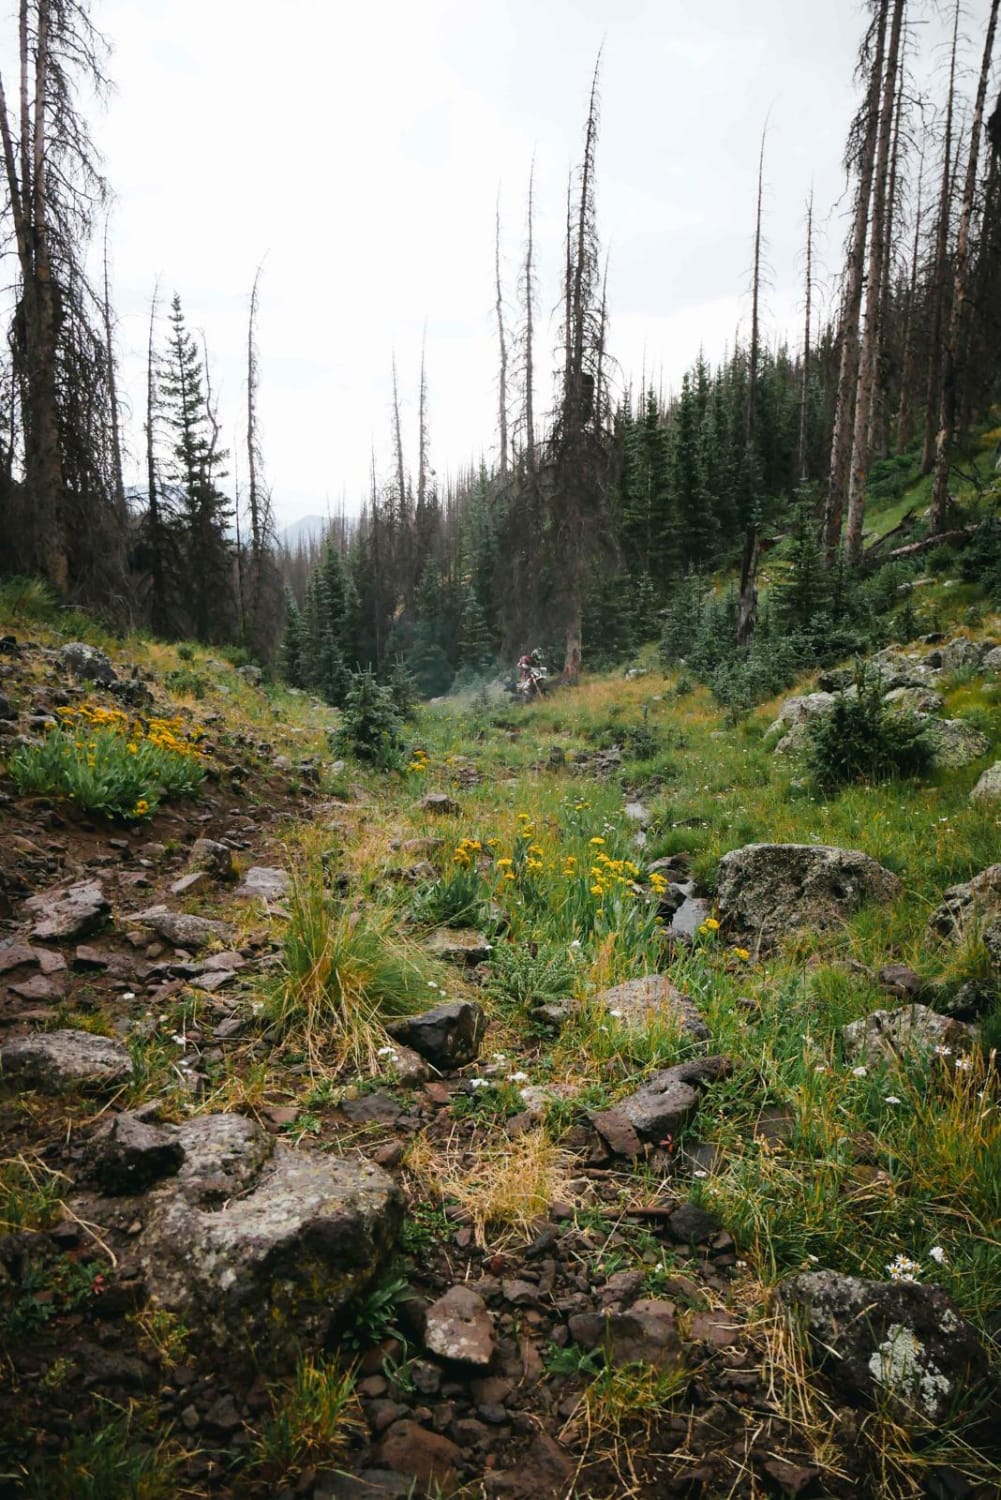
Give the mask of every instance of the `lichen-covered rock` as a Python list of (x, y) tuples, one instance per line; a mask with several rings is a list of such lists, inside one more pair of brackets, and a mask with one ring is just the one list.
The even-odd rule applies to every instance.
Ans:
[(917, 716), (925, 735), (932, 745), (934, 762), (940, 767), (958, 769), (970, 764), (985, 755), (990, 747), (990, 741), (984, 733), (961, 719), (942, 719), (920, 714)]
[(186, 1158), (177, 1176), (148, 1195), (146, 1227), (137, 1249), (150, 1295), (156, 1303), (179, 1314), (217, 1349), (227, 1350), (232, 1357), (249, 1356), (252, 1344), (266, 1345), (269, 1359), (292, 1360), (298, 1347), (318, 1347), (337, 1311), (364, 1286), (392, 1247), (402, 1218), (402, 1195), (390, 1178), (374, 1163), (275, 1145), (261, 1128), (239, 1117), (211, 1116), (177, 1127)]
[(732, 1060), (721, 1055), (686, 1062), (652, 1074), (639, 1090), (616, 1104), (615, 1112), (624, 1117), (642, 1138), (655, 1141), (678, 1131), (692, 1117), (698, 1106), (700, 1089), (707, 1084), (729, 1075), (732, 1070)]
[(436, 792), (429, 793), (422, 798), (419, 804), (420, 810), (426, 814), (434, 816), (457, 816), (461, 810), (460, 804), (446, 794)]
[(225, 936), (227, 931), (225, 924), (219, 921), (185, 913), (170, 911), (166, 906), (158, 905), (128, 917), (128, 923), (147, 926), (176, 947), (192, 950), (198, 950), (214, 940)]
[(476, 1059), (486, 1024), (485, 1014), (479, 1005), (468, 1001), (457, 1001), (438, 1006), (422, 1014), (393, 1021), (387, 1025), (387, 1030), (393, 1039), (414, 1050), (441, 1072), (464, 1066)]
[(117, 681), (117, 673), (105, 652), (83, 642), (72, 642), (65, 645), (60, 649), (59, 658), (61, 665), (79, 678), (104, 684), (109, 684)]
[(982, 773), (970, 794), (970, 801), (976, 805), (989, 806), (1001, 802), (1001, 760), (990, 767)]
[(983, 1383), (989, 1370), (986, 1354), (974, 1330), (963, 1319), (942, 1289), (909, 1281), (874, 1282), (823, 1270), (795, 1276), (782, 1287), (783, 1301), (803, 1312), (815, 1356), (852, 1399), (862, 1395), (874, 1402), (889, 1401), (899, 1421), (915, 1416), (923, 1422), (939, 1423), (957, 1410), (971, 1388)]
[(776, 719), (769, 727), (765, 735), (765, 744), (773, 744), (776, 753), (789, 754), (802, 748), (809, 738), (810, 726), (819, 719), (828, 716), (833, 710), (837, 700), (835, 694), (828, 692), (817, 692), (811, 694), (796, 696), (785, 700)]
[(456, 1284), (428, 1308), (425, 1329), (425, 1344), (429, 1351), (444, 1358), (471, 1365), (484, 1366), (489, 1364), (496, 1346), (496, 1335), (492, 1317), (482, 1297), (464, 1284)]
[(986, 869), (957, 885), (951, 885), (942, 894), (942, 900), (929, 917), (927, 928), (930, 938), (941, 938), (948, 942), (960, 942), (969, 930), (979, 927), (982, 936), (989, 927), (1001, 926), (1001, 864), (989, 864)]
[(793, 844), (752, 844), (727, 853), (720, 862), (717, 879), (717, 899), (721, 919), (733, 931), (755, 933), (763, 944), (774, 943), (791, 930), (803, 927), (819, 929), (840, 925), (865, 902), (894, 900), (902, 888), (899, 878), (862, 851), (821, 845)]
[(940, 694), (928, 688), (916, 687), (896, 687), (884, 695), (884, 702), (896, 710), (926, 715), (938, 713), (943, 706), (944, 700)]
[(994, 675), (1001, 674), (1001, 646), (995, 646), (988, 650), (985, 654), (981, 662), (981, 668), (984, 673)]
[(642, 1026), (657, 1021), (676, 1029), (681, 1039), (702, 1043), (710, 1038), (709, 1028), (692, 1000), (678, 989), (666, 975), (652, 974), (624, 982), (594, 996), (591, 1004), (604, 1008), (611, 1016), (630, 1026)]
[(113, 1090), (129, 1082), (133, 1072), (132, 1059), (127, 1049), (117, 1041), (78, 1030), (65, 1029), (35, 1034), (13, 1040), (0, 1047), (0, 1080), (14, 1080), (22, 1089), (33, 1089), (43, 1093), (55, 1093), (72, 1088), (88, 1091)]
[(882, 1060), (892, 1060), (912, 1054), (933, 1052), (936, 1047), (947, 1048), (951, 1051), (969, 1052), (974, 1044), (976, 1035), (974, 1029), (960, 1021), (940, 1014), (921, 1004), (911, 1004), (892, 1011), (879, 1010), (841, 1027), (841, 1038), (846, 1059), (875, 1063)]
[(960, 637), (945, 643), (927, 658), (928, 663), (945, 672), (954, 672), (966, 669), (979, 669), (984, 651), (982, 644)]
[(44, 940), (77, 939), (91, 935), (105, 927), (112, 907), (99, 880), (89, 880), (53, 888), (30, 898), (25, 903), (25, 908), (37, 918), (31, 929), (31, 937)]

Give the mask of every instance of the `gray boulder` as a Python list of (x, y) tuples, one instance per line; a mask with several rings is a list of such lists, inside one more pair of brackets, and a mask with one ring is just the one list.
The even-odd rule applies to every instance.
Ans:
[(178, 1126), (177, 1136), (186, 1156), (177, 1176), (148, 1195), (146, 1228), (139, 1242), (139, 1257), (152, 1300), (181, 1316), (210, 1343), (238, 1358), (258, 1342), (282, 1362), (293, 1359), (298, 1346), (315, 1347), (324, 1340), (334, 1314), (363, 1287), (394, 1244), (402, 1216), (402, 1196), (390, 1178), (370, 1161), (300, 1150), (273, 1141), (259, 1126), (240, 1117), (209, 1116)]
[(781, 1289), (784, 1302), (803, 1313), (815, 1356), (851, 1399), (861, 1394), (873, 1402), (889, 1402), (898, 1420), (918, 1419), (936, 1424), (948, 1419), (971, 1389), (985, 1381), (988, 1373), (987, 1356), (974, 1330), (965, 1322), (944, 1290), (910, 1281), (873, 1282), (824, 1270), (795, 1276)]
[(789, 844), (751, 844), (725, 854), (718, 867), (717, 895), (720, 918), (730, 930), (757, 934), (761, 943), (774, 943), (791, 930), (803, 927), (819, 929), (839, 926), (865, 902), (894, 900), (902, 888), (899, 878), (861, 851), (821, 845)]
[(634, 1093), (615, 1105), (614, 1112), (625, 1119), (642, 1139), (656, 1141), (681, 1129), (694, 1114), (698, 1106), (700, 1091), (704, 1086), (727, 1076), (732, 1072), (732, 1060), (723, 1056), (713, 1056), (683, 1063), (655, 1073)]
[(995, 646), (986, 652), (982, 660), (981, 665), (982, 670), (987, 674), (996, 675), (1001, 674), (1001, 646)]
[(225, 935), (227, 930), (223, 922), (184, 913), (170, 911), (167, 907), (159, 905), (128, 917), (128, 923), (147, 926), (176, 947), (193, 950), (205, 947), (212, 941)]
[(979, 669), (984, 652), (981, 645), (968, 639), (960, 637), (946, 643), (927, 658), (929, 664), (934, 665), (944, 672), (954, 672), (970, 668)]
[(0, 1077), (14, 1080), (22, 1089), (33, 1089), (43, 1093), (54, 1093), (73, 1088), (89, 1091), (114, 1090), (131, 1081), (134, 1067), (129, 1052), (120, 1042), (83, 1031), (64, 1029), (30, 1035), (7, 1043), (0, 1048)]
[(653, 974), (621, 983), (594, 996), (592, 1002), (629, 1026), (644, 1026), (656, 1020), (677, 1029), (681, 1040), (703, 1043), (709, 1040), (709, 1028), (692, 1000), (680, 992), (666, 975)]
[(101, 650), (82, 642), (71, 642), (63, 646), (59, 653), (60, 664), (79, 678), (103, 684), (109, 684), (117, 681), (117, 674), (108, 656)]
[(420, 810), (426, 814), (434, 816), (457, 816), (461, 810), (460, 804), (444, 793), (435, 792), (424, 795), (419, 804)]
[(90, 936), (105, 926), (112, 910), (99, 880), (89, 880), (53, 888), (25, 901), (25, 908), (36, 917), (30, 936), (44, 940), (77, 939)]
[(443, 1358), (481, 1367), (489, 1364), (496, 1346), (496, 1335), (492, 1317), (482, 1297), (464, 1284), (456, 1284), (428, 1308), (424, 1336), (429, 1351)]
[(969, 881), (948, 888), (943, 894), (942, 902), (931, 915), (928, 925), (928, 936), (957, 944), (969, 933), (979, 932), (995, 972), (1001, 974), (1001, 864), (995, 864), (980, 872)]
[(791, 697), (784, 702), (776, 719), (766, 732), (765, 743), (773, 743), (777, 754), (788, 754), (803, 748), (809, 737), (810, 726), (817, 720), (831, 714), (836, 702), (836, 695), (829, 692), (818, 692), (810, 694)]
[(960, 719), (942, 719), (922, 714), (915, 715), (932, 745), (935, 764), (941, 767), (955, 769), (965, 767), (986, 754), (990, 747), (990, 741), (984, 733)]
[(1001, 760), (983, 772), (970, 794), (970, 801), (976, 805), (989, 806), (1001, 801)]
[(963, 1052), (970, 1051), (976, 1039), (976, 1032), (968, 1025), (915, 1003), (891, 1011), (879, 1010), (842, 1027), (840, 1033), (846, 1059), (866, 1063), (892, 1060), (941, 1047)]
[(392, 1038), (415, 1051), (441, 1072), (464, 1066), (476, 1059), (486, 1026), (486, 1019), (482, 1008), (473, 1002), (457, 1001), (438, 1006), (422, 1014), (390, 1022), (386, 1029)]
[(938, 713), (944, 705), (944, 700), (940, 694), (928, 688), (914, 687), (896, 687), (884, 695), (884, 702), (898, 711), (910, 712), (925, 715)]

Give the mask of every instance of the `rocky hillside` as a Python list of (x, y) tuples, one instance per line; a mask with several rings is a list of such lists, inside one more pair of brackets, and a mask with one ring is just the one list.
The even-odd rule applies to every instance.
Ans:
[[(647, 669), (522, 708), (453, 701), (419, 712), (399, 771), (369, 770), (336, 738), (336, 714), (194, 648), (67, 641), (48, 625), (11, 620), (0, 645), (0, 1124), (5, 1144), (0, 1172), (0, 1495), (60, 1497), (347, 1497), (996, 1496), (1001, 1482), (997, 1388), (1001, 1326), (1001, 1126), (994, 1059), (1001, 966), (1001, 658), (986, 619), (980, 629), (879, 656), (860, 686), (849, 674), (811, 682), (733, 727), (703, 692)], [(876, 716), (912, 712), (926, 755), (912, 780), (823, 782), (809, 725), (849, 713), (862, 695)]]

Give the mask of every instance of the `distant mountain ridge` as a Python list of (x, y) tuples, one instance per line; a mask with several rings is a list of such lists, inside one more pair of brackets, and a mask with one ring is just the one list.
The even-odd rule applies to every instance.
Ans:
[(332, 524), (329, 517), (318, 515), (306, 515), (279, 531), (279, 543), (290, 551), (296, 551), (300, 546), (305, 547), (312, 543), (321, 542)]

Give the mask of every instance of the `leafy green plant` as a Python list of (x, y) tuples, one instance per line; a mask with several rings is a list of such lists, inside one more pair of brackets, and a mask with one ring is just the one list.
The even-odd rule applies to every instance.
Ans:
[(410, 1288), (406, 1278), (397, 1276), (382, 1282), (351, 1303), (345, 1311), (343, 1341), (348, 1347), (359, 1351), (381, 1342), (395, 1330), (396, 1309), (404, 1293)]
[(566, 945), (546, 942), (526, 944), (505, 942), (495, 944), (489, 963), (489, 990), (495, 995), (516, 1005), (535, 1007), (561, 1001), (573, 994), (578, 980), (577, 967)]
[(856, 675), (856, 696), (839, 693), (831, 713), (815, 721), (811, 728), (807, 756), (812, 775), (819, 789), (826, 793), (853, 782), (874, 782), (923, 775), (933, 763), (933, 749), (919, 719), (915, 715), (891, 710), (883, 702), (880, 680), (860, 669)]
[(57, 795), (73, 800), (81, 809), (115, 819), (131, 821), (151, 817), (160, 801), (195, 795), (204, 783), (205, 769), (199, 750), (184, 734), (179, 721), (160, 719), (131, 721), (121, 710), (85, 706), (61, 711), (62, 723), (50, 731), (41, 745), (19, 745), (8, 760), (8, 772), (23, 795)]
[(139, 1432), (132, 1412), (123, 1416), (103, 1416), (92, 1431), (79, 1432), (72, 1440), (67, 1451), (57, 1459), (32, 1470), (25, 1482), (23, 1493), (27, 1500), (174, 1500), (178, 1492), (178, 1467), (183, 1455), (171, 1451), (165, 1443), (154, 1443)]

